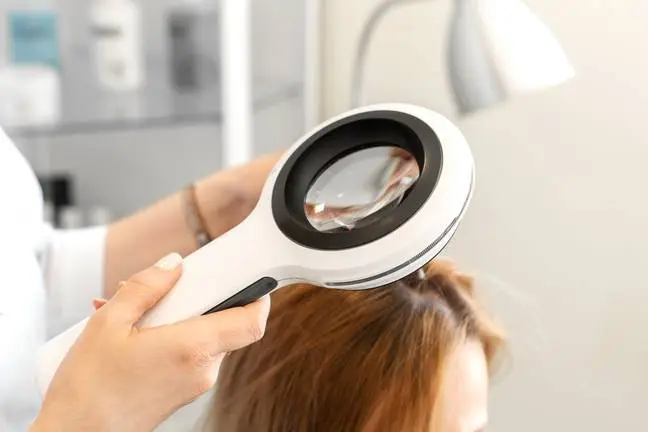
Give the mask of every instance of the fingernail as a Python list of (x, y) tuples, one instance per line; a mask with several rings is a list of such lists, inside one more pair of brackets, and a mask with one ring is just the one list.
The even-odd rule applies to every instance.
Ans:
[(159, 260), (155, 265), (155, 267), (162, 270), (169, 271), (176, 269), (181, 263), (183, 259), (182, 256), (176, 253), (172, 253)]

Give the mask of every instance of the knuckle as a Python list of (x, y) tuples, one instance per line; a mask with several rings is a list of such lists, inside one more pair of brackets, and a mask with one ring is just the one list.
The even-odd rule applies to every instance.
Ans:
[(190, 368), (191, 369), (201, 369), (211, 364), (213, 360), (209, 352), (201, 347), (191, 343), (187, 343), (179, 348), (178, 353), (178, 360), (181, 366)]
[(172, 287), (175, 283), (179, 275), (173, 272), (164, 271), (153, 268), (149, 268), (133, 275), (129, 280), (129, 282), (138, 285), (155, 289), (166, 289)]
[(159, 276), (156, 277), (150, 273), (152, 272), (143, 271), (132, 276), (128, 281), (131, 286), (137, 286), (138, 288), (142, 288), (146, 287), (155, 289), (156, 288), (162, 288), (169, 284), (169, 280)]
[(260, 341), (263, 337), (265, 332), (265, 326), (262, 320), (258, 317), (255, 317), (249, 321), (247, 327), (247, 332), (252, 342)]
[(112, 314), (106, 309), (103, 308), (93, 314), (89, 321), (89, 326), (95, 329), (99, 330), (104, 329), (111, 326), (115, 320)]

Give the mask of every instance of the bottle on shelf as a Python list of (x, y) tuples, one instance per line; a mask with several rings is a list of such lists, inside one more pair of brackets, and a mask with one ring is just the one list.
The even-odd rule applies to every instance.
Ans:
[[(56, 227), (62, 226), (64, 217), (70, 219), (75, 220), (74, 211), (72, 211), (73, 216), (64, 216), (65, 209), (76, 209), (74, 189), (74, 178), (71, 174), (63, 172), (64, 173), (51, 173), (38, 175), (38, 180), (41, 186), (44, 201), (48, 203), (49, 208), (45, 209), (45, 217), (51, 219), (53, 225)], [(70, 225), (69, 219), (66, 225)]]
[(98, 80), (102, 88), (117, 91), (126, 91), (137, 90), (143, 85), (145, 77), (141, 10), (138, 3), (133, 0), (94, 0), (91, 9), (91, 33), (95, 66)]
[(61, 90), (61, 84), (58, 72), (49, 66), (33, 64), (35, 65), (17, 65), (4, 67), (0, 66), (0, 124), (11, 127), (18, 127), (55, 124), (60, 118)]
[(89, 209), (88, 214), (88, 224), (91, 226), (101, 226), (110, 224), (112, 220), (112, 214), (108, 208), (104, 206), (94, 206)]
[(12, 0), (5, 8), (7, 16), (6, 24), (7, 28), (8, 63), (15, 65), (46, 65), (55, 69), (59, 69), (60, 65), (58, 18), (53, 0)]
[(83, 227), (84, 225), (83, 215), (80, 209), (74, 206), (66, 206), (61, 208), (60, 217), (60, 229), (78, 229)]
[(55, 225), (55, 210), (54, 205), (51, 201), (47, 200), (45, 200), (43, 206), (43, 221), (51, 225)]
[(208, 0), (180, 0), (169, 9), (167, 20), (167, 31), (171, 84), (180, 91), (193, 90), (199, 89), (209, 82), (216, 79), (214, 75), (218, 68), (216, 64), (218, 55), (218, 7)]

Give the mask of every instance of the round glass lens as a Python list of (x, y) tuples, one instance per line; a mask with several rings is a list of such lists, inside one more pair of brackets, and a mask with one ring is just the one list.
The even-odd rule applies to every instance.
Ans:
[(305, 213), (310, 224), (320, 232), (330, 232), (347, 231), (363, 226), (363, 222), (370, 223), (367, 219), (381, 210), (398, 206), (408, 191), (419, 178), (420, 173), (417, 161), (409, 152), (398, 147), (384, 146), (365, 149), (353, 153), (335, 162), (318, 176), (311, 186), (304, 201)]

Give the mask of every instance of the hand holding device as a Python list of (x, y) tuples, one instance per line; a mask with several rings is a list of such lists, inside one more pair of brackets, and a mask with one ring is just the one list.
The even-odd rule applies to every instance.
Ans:
[(30, 432), (58, 430), (72, 431), (91, 430), (118, 430), (122, 432), (152, 430), (178, 409), (213, 386), (224, 354), (254, 342), (262, 336), (269, 310), (268, 296), (243, 308), (230, 309), (221, 313), (195, 317), (163, 328), (133, 329), (138, 320), (175, 285), (182, 272), (181, 257), (173, 254), (160, 262), (159, 266), (142, 271), (123, 284), (114, 298), (100, 308), (89, 320), (84, 330), (59, 368), (45, 396), (41, 411)]

